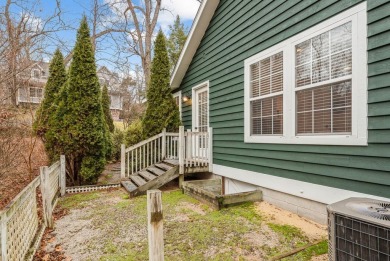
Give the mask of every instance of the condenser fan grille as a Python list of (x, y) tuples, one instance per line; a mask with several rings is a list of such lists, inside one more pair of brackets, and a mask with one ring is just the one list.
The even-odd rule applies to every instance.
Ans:
[(339, 214), (335, 214), (335, 246), (337, 261), (350, 260), (390, 260), (390, 229), (362, 221), (357, 219), (344, 216)]
[(390, 203), (376, 202), (350, 202), (346, 204), (346, 207), (355, 212), (362, 215), (373, 218), (381, 220), (390, 221)]

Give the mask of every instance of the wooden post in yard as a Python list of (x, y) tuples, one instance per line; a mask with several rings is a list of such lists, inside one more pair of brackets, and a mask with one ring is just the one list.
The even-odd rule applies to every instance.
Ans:
[(49, 194), (50, 190), (49, 174), (47, 165), (43, 167), (40, 167), (40, 174), (41, 186), (42, 202), (44, 215), (45, 223), (49, 228), (53, 227), (52, 206), (50, 196)]
[(164, 261), (164, 251), (163, 228), (163, 218), (162, 203), (161, 190), (147, 190), (147, 204), (148, 226), (148, 231), (149, 253), (149, 261)]
[(65, 155), (60, 155), (60, 181), (59, 179), (60, 185), (60, 190), (61, 196), (64, 196), (66, 192), (66, 168)]
[(178, 145), (179, 149), (178, 153), (179, 157), (179, 186), (181, 189), (184, 179), (184, 166), (185, 148), (185, 135), (184, 126), (180, 126), (179, 129), (179, 141)]
[(166, 129), (164, 128), (162, 132), (163, 136), (162, 137), (162, 159), (160, 160), (164, 160), (166, 157)]
[(124, 144), (121, 144), (121, 179), (124, 179), (125, 177), (125, 170), (126, 164), (125, 159), (126, 161), (125, 152), (126, 149)]

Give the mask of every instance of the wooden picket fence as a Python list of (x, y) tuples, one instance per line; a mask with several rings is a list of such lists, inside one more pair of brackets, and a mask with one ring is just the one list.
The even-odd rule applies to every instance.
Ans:
[[(49, 167), (41, 167), (40, 172), (40, 176), (36, 177), (32, 182), (21, 191), (5, 209), (0, 212), (0, 225), (1, 261), (9, 261), (32, 260), (41, 238), (46, 227), (53, 227), (53, 219), (52, 212), (57, 202), (59, 196), (65, 194), (65, 157), (61, 155), (60, 160)], [(43, 220), (39, 220), (38, 210), (39, 208), (36, 194), (38, 186), (40, 187), (42, 198), (42, 208)]]

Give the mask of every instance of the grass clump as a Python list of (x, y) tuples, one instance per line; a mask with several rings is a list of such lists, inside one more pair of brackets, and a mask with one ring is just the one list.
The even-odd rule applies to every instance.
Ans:
[(301, 246), (309, 241), (307, 237), (303, 234), (302, 230), (296, 227), (288, 225), (282, 225), (270, 223), (268, 223), (268, 226), (275, 232), (283, 236), (286, 241), (295, 241), (297, 246)]
[(327, 254), (328, 252), (328, 241), (326, 240), (324, 240), (319, 243), (315, 245), (311, 246), (300, 252), (295, 255), (288, 257), (282, 259), (282, 260), (287, 261), (308, 261), (312, 259), (312, 257), (320, 255)]
[(91, 193), (82, 193), (68, 196), (62, 199), (59, 203), (60, 206), (65, 209), (76, 208), (81, 208), (85, 206), (88, 202), (93, 200), (99, 198), (99, 194), (97, 192), (93, 192)]

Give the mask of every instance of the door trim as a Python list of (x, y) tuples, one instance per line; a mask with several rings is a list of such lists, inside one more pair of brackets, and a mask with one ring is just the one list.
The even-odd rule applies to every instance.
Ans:
[(196, 119), (195, 114), (196, 116), (196, 104), (197, 100), (196, 95), (196, 91), (202, 88), (206, 88), (207, 89), (208, 97), (207, 109), (208, 115), (208, 127), (210, 127), (210, 109), (209, 111), (210, 105), (210, 98), (209, 85), (209, 81), (205, 81), (200, 84), (197, 85), (192, 88), (192, 118), (191, 127), (192, 131), (195, 131), (195, 127)]

